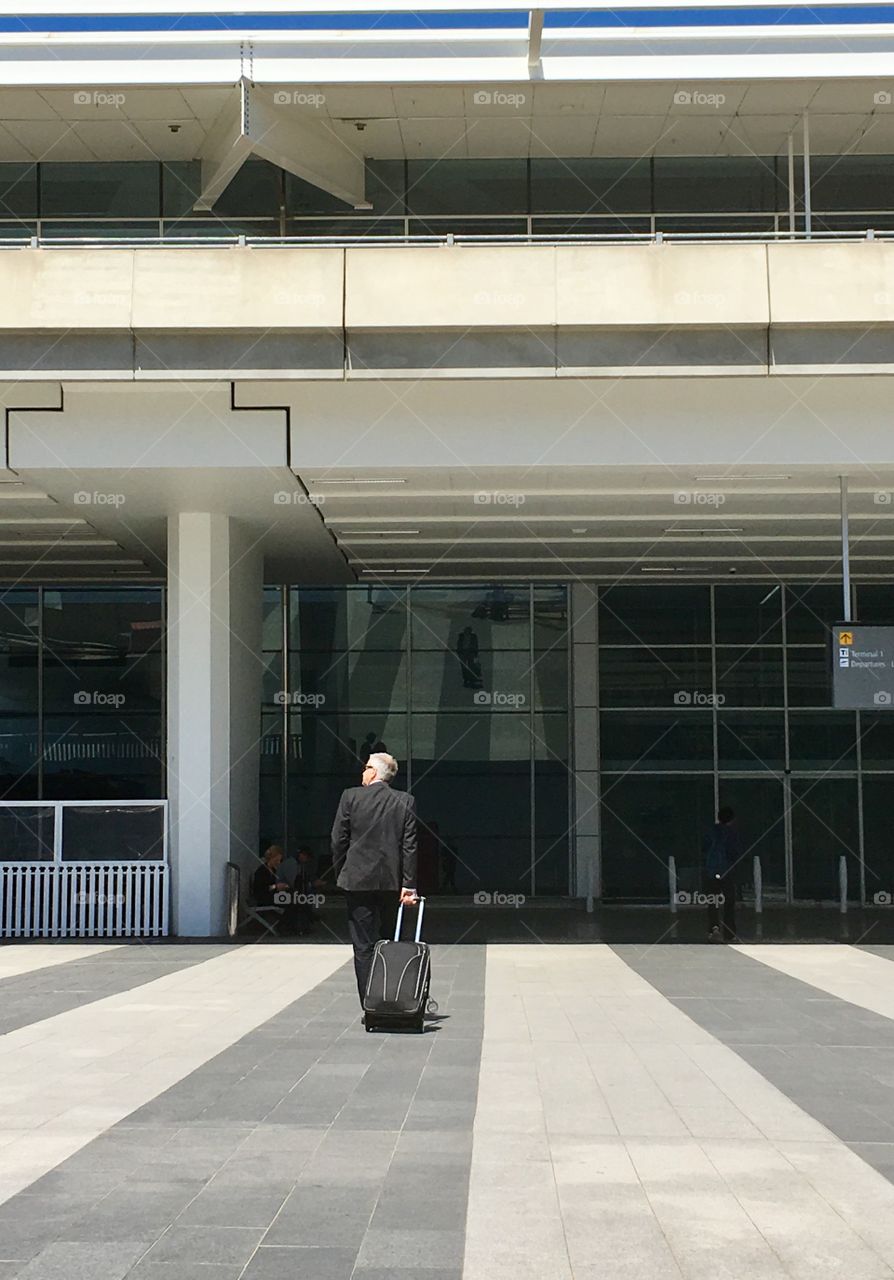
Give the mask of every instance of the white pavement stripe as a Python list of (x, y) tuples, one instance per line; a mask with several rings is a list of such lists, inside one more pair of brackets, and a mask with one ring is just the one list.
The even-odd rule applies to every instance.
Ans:
[(490, 946), (488, 950), (485, 1024), (471, 1173), (464, 1280), (681, 1280), (785, 1280), (877, 1279), (894, 1277), (894, 1187), (727, 1047), (711, 1036), (625, 964), (608, 946)]
[(343, 964), (351, 953), (344, 946), (279, 946), (275, 948), (248, 945), (129, 990), (9, 1032), (0, 1042), (0, 1203), (27, 1186), (109, 1128), (157, 1096), (324, 980)]
[(77, 944), (39, 944), (17, 945), (11, 943), (0, 947), (0, 981), (7, 978), (14, 977), (63, 964), (86, 959), (120, 949), (121, 944), (92, 943), (83, 945)]
[(874, 953), (839, 944), (803, 945), (758, 946), (736, 945), (735, 949), (750, 958), (867, 1010), (894, 1019), (894, 963)]

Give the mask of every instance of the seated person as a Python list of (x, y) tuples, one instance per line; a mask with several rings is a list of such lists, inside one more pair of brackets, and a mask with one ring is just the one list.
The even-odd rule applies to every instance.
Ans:
[(251, 880), (251, 899), (255, 906), (264, 908), (275, 907), (283, 912), (284, 916), (288, 914), (283, 904), (276, 901), (276, 894), (289, 890), (289, 886), (278, 872), (283, 859), (283, 849), (277, 845), (270, 845), (264, 854), (262, 862), (253, 874)]

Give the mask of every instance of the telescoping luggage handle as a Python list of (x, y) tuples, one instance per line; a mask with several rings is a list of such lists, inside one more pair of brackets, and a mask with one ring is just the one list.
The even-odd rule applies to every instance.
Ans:
[[(418, 911), (414, 941), (418, 943), (421, 939), (422, 924), (424, 912), (425, 898), (419, 897), (416, 901)], [(394, 940), (399, 942), (401, 933), (404, 905), (401, 901), (397, 915)]]

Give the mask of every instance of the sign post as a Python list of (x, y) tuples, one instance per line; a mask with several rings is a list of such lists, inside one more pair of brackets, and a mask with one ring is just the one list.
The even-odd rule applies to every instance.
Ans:
[(874, 626), (845, 621), (835, 625), (832, 630), (832, 665), (833, 707), (843, 709), (872, 710), (894, 710), (894, 626)]

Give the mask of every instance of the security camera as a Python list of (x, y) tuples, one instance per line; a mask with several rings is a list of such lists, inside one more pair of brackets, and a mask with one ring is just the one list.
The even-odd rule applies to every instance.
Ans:
[(365, 130), (367, 126), (365, 121), (355, 121), (354, 124), (355, 129), (359, 132), (361, 132)]
[(172, 134), (176, 134), (180, 132), (181, 128), (181, 124), (170, 124), (169, 129)]

